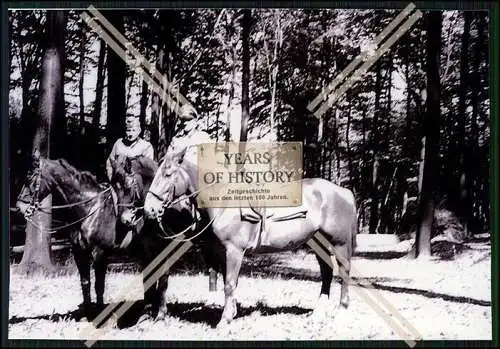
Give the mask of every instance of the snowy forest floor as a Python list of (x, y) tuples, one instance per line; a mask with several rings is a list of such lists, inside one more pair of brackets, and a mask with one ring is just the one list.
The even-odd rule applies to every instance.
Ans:
[[(103, 336), (102, 340), (396, 340), (402, 339), (356, 291), (354, 286), (350, 286), (351, 303), (347, 311), (335, 316), (339, 299), (340, 289), (337, 276), (332, 284), (330, 316), (320, 318), (310, 316), (319, 294), (321, 282), (318, 263), (313, 253), (301, 250), (294, 252), (245, 257), (236, 294), (238, 305), (238, 315), (226, 329), (214, 328), (221, 316), (224, 299), (222, 280), (220, 274), (215, 299), (208, 289), (208, 276), (199, 271), (187, 268), (181, 259), (169, 280), (169, 287), (167, 293), (169, 317), (159, 322), (146, 321), (137, 325), (131, 312), (124, 316), (125, 327), (112, 329)], [(424, 260), (412, 260), (404, 257), (376, 259), (359, 256), (353, 258), (353, 280), (363, 279), (372, 283), (382, 297), (388, 300), (417, 330), (424, 340), (490, 340), (492, 336), (491, 293), (491, 249), (488, 243), (475, 243), (451, 260), (436, 259)], [(11, 267), (9, 306), (9, 339), (68, 339), (83, 340), (82, 333), (90, 324), (79, 315), (78, 306), (82, 301), (79, 278), (75, 268), (70, 265), (60, 275), (50, 278), (40, 275), (27, 277), (16, 274)], [(138, 275), (136, 270), (121, 268), (111, 265), (106, 279), (105, 302), (123, 301), (115, 297)], [(130, 299), (140, 300), (141, 296), (131, 295)]]

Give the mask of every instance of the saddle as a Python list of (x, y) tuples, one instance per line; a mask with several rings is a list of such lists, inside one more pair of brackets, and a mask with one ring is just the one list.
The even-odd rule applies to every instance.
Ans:
[(266, 247), (270, 246), (269, 230), (267, 229), (268, 221), (275, 222), (286, 221), (296, 219), (305, 218), (306, 216), (307, 210), (294, 207), (286, 208), (280, 208), (281, 214), (277, 215), (275, 211), (271, 208), (261, 207), (254, 207), (249, 203), (249, 207), (240, 207), (240, 214), (241, 220), (255, 224), (259, 224), (259, 228), (253, 230), (253, 235), (250, 237), (252, 242), (252, 248), (256, 249), (260, 247)]

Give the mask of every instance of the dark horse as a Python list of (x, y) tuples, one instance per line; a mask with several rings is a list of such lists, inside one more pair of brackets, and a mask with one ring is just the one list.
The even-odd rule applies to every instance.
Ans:
[[(268, 233), (265, 245), (255, 243), (259, 228), (258, 224), (242, 219), (241, 208), (199, 208), (200, 216), (210, 218), (212, 231), (225, 249), (225, 264), (224, 279), (225, 305), (219, 325), (223, 325), (232, 321), (237, 311), (234, 293), (237, 286), (240, 269), (245, 253), (260, 253), (292, 250), (302, 245), (312, 238), (315, 233), (321, 232), (335, 248), (335, 255), (339, 265), (339, 272), (344, 276), (341, 281), (340, 309), (345, 309), (349, 306), (348, 284), (347, 279), (350, 272), (350, 262), (355, 246), (357, 227), (357, 211), (353, 193), (326, 180), (317, 178), (307, 178), (302, 180), (302, 203), (300, 207), (278, 208), (267, 208), (267, 216), (272, 216), (266, 224)], [(146, 216), (154, 220), (165, 214), (165, 207), (179, 196), (197, 192), (197, 170), (193, 164), (183, 160), (185, 150), (174, 156), (165, 158), (157, 171), (145, 200), (144, 209)], [(325, 298), (329, 297), (333, 271), (317, 254), (322, 280), (320, 299), (317, 308), (323, 306)]]
[(105, 276), (108, 263), (109, 252), (122, 250), (128, 247), (130, 239), (126, 239), (117, 227), (117, 212), (113, 188), (99, 183), (93, 175), (85, 171), (79, 171), (63, 159), (56, 160), (40, 158), (35, 160), (35, 166), (29, 171), (27, 180), (20, 192), (16, 205), (22, 214), (31, 222), (30, 217), (40, 204), (49, 194), (53, 195), (54, 203), (61, 203), (61, 206), (53, 206), (52, 210), (59, 209), (64, 210), (65, 218), (70, 222), (71, 230), (69, 238), (74, 259), (80, 276), (81, 288), (83, 296), (83, 308), (85, 315), (89, 318), (91, 307), (91, 286), (90, 269), (92, 261), (95, 273), (95, 284), (96, 302), (99, 309), (104, 303)]
[[(197, 229), (193, 225), (191, 206), (188, 200), (181, 200), (164, 214), (161, 226), (155, 221), (145, 219), (142, 208), (147, 194), (158, 167), (156, 162), (144, 156), (126, 158), (123, 163), (112, 163), (114, 175), (111, 182), (116, 191), (117, 196), (118, 216), (122, 223), (134, 232), (131, 247), (133, 255), (137, 256), (142, 271), (183, 231), (188, 236)], [(157, 320), (165, 317), (166, 311), (165, 292), (167, 288), (169, 272), (165, 272), (158, 281), (145, 291), (144, 296), (146, 308), (144, 313), (139, 322), (151, 317)], [(213, 270), (220, 270), (217, 257), (212, 250), (213, 243), (203, 243), (209, 235), (209, 230), (194, 241), (200, 244), (203, 256), (209, 265), (214, 266)], [(210, 291), (215, 291), (213, 278), (217, 278), (215, 273), (210, 273), (209, 284)]]

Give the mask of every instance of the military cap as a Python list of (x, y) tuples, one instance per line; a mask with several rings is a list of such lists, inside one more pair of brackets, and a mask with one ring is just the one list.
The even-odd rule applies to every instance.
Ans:
[(182, 106), (179, 113), (179, 118), (183, 120), (188, 120), (197, 119), (198, 117), (198, 115), (195, 109), (192, 105), (188, 104), (186, 104)]
[(140, 121), (138, 117), (133, 116), (129, 116), (127, 117), (126, 118), (126, 128), (128, 129), (138, 127), (140, 127)]

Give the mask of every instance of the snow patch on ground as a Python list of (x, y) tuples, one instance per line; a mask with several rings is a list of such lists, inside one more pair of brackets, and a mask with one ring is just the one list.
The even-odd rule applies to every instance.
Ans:
[[(316, 281), (282, 278), (276, 275), (271, 278), (241, 276), (235, 295), (239, 304), (239, 314), (226, 329), (213, 328), (221, 316), (224, 297), (220, 278), (216, 294), (208, 292), (208, 277), (204, 275), (177, 275), (170, 276), (167, 296), (170, 316), (159, 322), (148, 321), (123, 329), (111, 329), (103, 338), (118, 340), (351, 340), (401, 340), (400, 336), (361, 296), (354, 285), (350, 287), (351, 302), (347, 311), (338, 312), (340, 286), (335, 281), (332, 285), (329, 312), (323, 319), (310, 316), (318, 299), (321, 283)], [(413, 290), (420, 289), (434, 293), (485, 301), (491, 300), (490, 253), (486, 250), (472, 252), (454, 261), (392, 259), (384, 260), (354, 259), (353, 266), (359, 276), (390, 289), (378, 290), (377, 294), (388, 300), (398, 312), (414, 326), (423, 338), (429, 340), (491, 340), (491, 305), (474, 304), (464, 299), (445, 299), (418, 294)], [(30, 279), (12, 273), (10, 283), (9, 310), (9, 339), (81, 339), (82, 332), (89, 324), (85, 321), (77, 322), (70, 316), (82, 301), (78, 274), (51, 278), (37, 277)], [(118, 296), (137, 275), (133, 273), (107, 273), (105, 302), (116, 301)], [(299, 252), (293, 258), (281, 259), (280, 265), (296, 268), (298, 274), (305, 269), (319, 276), (319, 268), (315, 256)], [(138, 298), (136, 293), (126, 298)]]

